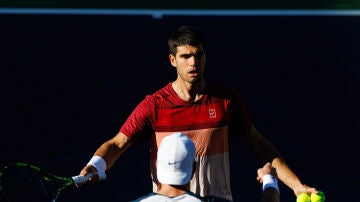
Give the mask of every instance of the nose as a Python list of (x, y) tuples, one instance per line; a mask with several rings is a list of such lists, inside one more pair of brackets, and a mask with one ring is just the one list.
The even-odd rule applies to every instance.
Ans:
[(195, 65), (196, 63), (197, 58), (193, 55), (193, 56), (190, 57), (188, 61), (189, 64), (191, 65)]

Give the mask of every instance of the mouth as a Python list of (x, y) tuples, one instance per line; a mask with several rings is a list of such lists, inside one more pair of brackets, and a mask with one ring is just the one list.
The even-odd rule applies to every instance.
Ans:
[(200, 75), (200, 71), (194, 70), (190, 71), (187, 73), (192, 77), (198, 77)]

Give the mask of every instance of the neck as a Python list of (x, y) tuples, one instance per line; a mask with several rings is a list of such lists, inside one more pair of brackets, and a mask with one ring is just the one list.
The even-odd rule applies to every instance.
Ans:
[(199, 82), (194, 84), (192, 83), (183, 82), (179, 80), (177, 80), (172, 83), (172, 86), (177, 95), (183, 100), (186, 101), (190, 101), (194, 102), (202, 98), (205, 87), (205, 81), (203, 80)]
[(157, 192), (159, 194), (170, 197), (174, 197), (179, 196), (185, 193), (189, 190), (189, 184), (185, 185), (174, 185), (163, 184), (159, 185)]

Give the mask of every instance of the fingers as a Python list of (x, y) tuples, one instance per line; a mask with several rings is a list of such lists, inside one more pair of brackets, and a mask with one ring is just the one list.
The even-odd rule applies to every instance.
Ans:
[(270, 174), (274, 175), (274, 167), (273, 169), (271, 165), (268, 161), (268, 163), (266, 163), (263, 167), (258, 169), (257, 171), (258, 177), (262, 178), (265, 174)]
[(80, 175), (86, 176), (87, 174), (97, 172), (96, 168), (95, 167), (91, 165), (89, 165), (85, 166), (80, 172)]
[(299, 187), (295, 189), (294, 190), (295, 195), (297, 196), (302, 193), (307, 193), (305, 194), (311, 195), (311, 193), (318, 194), (318, 190), (316, 188), (310, 187), (304, 184)]
[(313, 194), (318, 194), (318, 190), (315, 188), (307, 187), (307, 189), (306, 189), (308, 194), (315, 193)]
[(272, 167), (270, 162), (268, 162), (262, 167), (265, 168), (271, 168)]
[(88, 180), (87, 184), (89, 184), (93, 185), (99, 183), (100, 179), (98, 174), (93, 174)]
[[(88, 165), (86, 166), (80, 171), (80, 175), (84, 176), (91, 175), (93, 175), (88, 178), (88, 180), (85, 184), (95, 184), (99, 182), (100, 181), (99, 176), (98, 174), (92, 174), (98, 171), (96, 169), (95, 167), (91, 165)], [(83, 184), (75, 184), (76, 187), (81, 187)]]

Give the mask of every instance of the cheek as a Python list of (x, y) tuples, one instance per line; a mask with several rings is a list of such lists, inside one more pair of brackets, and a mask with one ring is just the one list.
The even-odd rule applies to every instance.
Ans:
[(180, 59), (176, 60), (176, 63), (179, 68), (183, 68), (187, 66), (187, 61), (183, 59)]
[(177, 71), (180, 73), (186, 73), (188, 65), (186, 63), (182, 63), (178, 62), (177, 65)]

